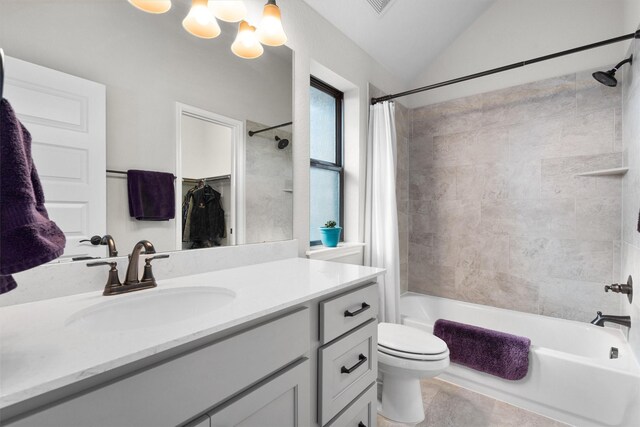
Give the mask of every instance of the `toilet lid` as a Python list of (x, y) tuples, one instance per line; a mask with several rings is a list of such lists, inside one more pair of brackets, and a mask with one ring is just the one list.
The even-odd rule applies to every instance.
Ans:
[(380, 323), (378, 326), (378, 344), (382, 351), (398, 355), (402, 353), (407, 353), (419, 355), (436, 355), (444, 353), (448, 351), (448, 347), (444, 341), (434, 335), (416, 328), (398, 324)]

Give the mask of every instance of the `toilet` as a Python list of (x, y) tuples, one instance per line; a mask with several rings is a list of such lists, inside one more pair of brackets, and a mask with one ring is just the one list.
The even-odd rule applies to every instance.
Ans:
[(378, 367), (382, 382), (382, 398), (378, 406), (378, 412), (383, 416), (393, 421), (405, 423), (417, 423), (424, 420), (424, 410), (421, 392), (420, 379), (434, 377), (443, 372), (449, 365), (449, 349), (444, 341), (430, 333), (401, 324), (381, 323), (378, 326)]

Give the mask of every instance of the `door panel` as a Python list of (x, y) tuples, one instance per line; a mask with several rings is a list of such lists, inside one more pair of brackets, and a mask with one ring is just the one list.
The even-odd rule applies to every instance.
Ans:
[(64, 232), (68, 240), (63, 257), (82, 256), (106, 256), (106, 248), (78, 242), (95, 234), (106, 234), (106, 86), (97, 83), (13, 58), (6, 57), (5, 97), (11, 103), (19, 118), (32, 135), (32, 154), (45, 194), (45, 204), (50, 216)]

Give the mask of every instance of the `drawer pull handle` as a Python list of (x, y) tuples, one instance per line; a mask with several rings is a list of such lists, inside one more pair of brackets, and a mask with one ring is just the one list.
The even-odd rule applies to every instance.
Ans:
[(361, 421), (358, 423), (358, 427), (368, 427)]
[(360, 353), (359, 357), (359, 361), (354, 365), (350, 368), (345, 367), (347, 366), (342, 366), (341, 369), (341, 373), (351, 374), (349, 373), (351, 373), (367, 361), (367, 357)]
[(361, 305), (361, 308), (355, 311), (351, 312), (348, 310), (347, 309), (344, 313), (344, 317), (352, 317), (356, 316), (361, 313), (369, 309), (370, 307), (370, 305), (365, 302), (364, 301)]

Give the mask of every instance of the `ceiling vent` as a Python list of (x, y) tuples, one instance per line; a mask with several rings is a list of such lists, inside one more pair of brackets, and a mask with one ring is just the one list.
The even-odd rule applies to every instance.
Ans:
[(367, 0), (367, 1), (378, 15), (381, 15), (388, 10), (389, 6), (394, 0)]

